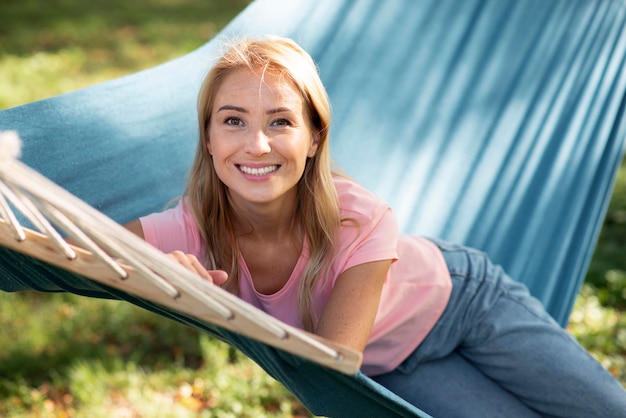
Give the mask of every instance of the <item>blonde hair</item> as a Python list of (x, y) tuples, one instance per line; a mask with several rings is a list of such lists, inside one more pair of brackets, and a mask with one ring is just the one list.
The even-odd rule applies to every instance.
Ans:
[(223, 286), (231, 292), (238, 293), (240, 281), (239, 253), (237, 237), (234, 227), (234, 214), (228, 198), (227, 188), (218, 177), (207, 148), (209, 129), (216, 95), (226, 77), (236, 69), (246, 68), (263, 73), (269, 72), (287, 78), (301, 95), (314, 133), (320, 135), (316, 154), (307, 160), (303, 175), (298, 184), (296, 221), (302, 224), (309, 244), (310, 258), (301, 279), (298, 295), (298, 304), (305, 329), (314, 331), (318, 318), (314, 317), (311, 298), (312, 291), (320, 279), (326, 275), (332, 262), (333, 246), (341, 222), (337, 196), (333, 181), (332, 164), (329, 145), (329, 131), (331, 115), (329, 99), (320, 78), (315, 64), (310, 55), (292, 40), (273, 37), (265, 39), (244, 40), (232, 46), (216, 63), (205, 78), (200, 91), (198, 102), (199, 141), (186, 192), (189, 205), (207, 248), (207, 261), (212, 268), (225, 270), (230, 276)]

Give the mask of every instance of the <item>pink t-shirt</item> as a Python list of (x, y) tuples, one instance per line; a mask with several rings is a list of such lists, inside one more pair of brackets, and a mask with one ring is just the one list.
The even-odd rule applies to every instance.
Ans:
[[(451, 292), (451, 281), (444, 259), (438, 248), (428, 240), (416, 236), (398, 235), (397, 221), (389, 206), (358, 184), (342, 178), (335, 178), (335, 184), (338, 195), (342, 219), (349, 219), (353, 222), (344, 222), (340, 231), (337, 248), (339, 252), (331, 268), (330, 277), (313, 291), (313, 310), (318, 319), (335, 283), (343, 271), (360, 264), (389, 259), (394, 260), (383, 287), (381, 299), (374, 326), (363, 355), (362, 371), (368, 375), (377, 375), (393, 370), (421, 343), (444, 311)], [(194, 255), (200, 260), (205, 259), (205, 246), (191, 214), (180, 202), (175, 208), (147, 216), (140, 219), (146, 241), (166, 253), (178, 250)], [(297, 295), (299, 283), (309, 257), (308, 246), (305, 238), (302, 253), (288, 281), (282, 289), (271, 295), (261, 294), (255, 290), (252, 279), (244, 260), (240, 259), (241, 273), (240, 298), (288, 324), (303, 328), (297, 304)]]

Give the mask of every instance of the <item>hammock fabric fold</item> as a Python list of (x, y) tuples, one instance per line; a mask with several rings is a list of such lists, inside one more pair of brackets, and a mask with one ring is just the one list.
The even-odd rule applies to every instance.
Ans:
[[(231, 38), (272, 34), (291, 37), (312, 53), (330, 95), (334, 113), (331, 137), (334, 159), (345, 172), (389, 202), (398, 216), (402, 231), (452, 240), (484, 250), (516, 279), (526, 284), (561, 324), (565, 325), (592, 255), (624, 149), (626, 134), (626, 4), (620, 0), (387, 0), (296, 0), (286, 3), (279, 0), (256, 0), (215, 38), (193, 52), (163, 65), (75, 92), (0, 112), (0, 130), (15, 130), (23, 140), (22, 161), (121, 224), (153, 211), (159, 211), (182, 191), (197, 139), (195, 103), (201, 80)], [(313, 414), (327, 416), (428, 416), (360, 373), (350, 377), (184, 314), (51, 266), (3, 247), (0, 251), (0, 291), (65, 291), (93, 297), (122, 299), (209, 333), (237, 347), (293, 392)]]

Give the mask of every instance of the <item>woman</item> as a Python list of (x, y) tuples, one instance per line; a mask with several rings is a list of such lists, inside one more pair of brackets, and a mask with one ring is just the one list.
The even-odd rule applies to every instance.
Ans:
[(557, 325), (523, 286), (511, 280), (481, 253), (463, 247), (418, 237), (398, 235), (396, 219), (388, 206), (351, 180), (332, 173), (329, 145), (330, 104), (314, 63), (305, 51), (288, 39), (245, 40), (229, 49), (206, 76), (198, 101), (200, 138), (185, 196), (175, 208), (131, 222), (126, 227), (197, 273), (283, 321), (364, 353), (363, 372), (434, 416), (625, 416), (626, 394), (622, 386)]

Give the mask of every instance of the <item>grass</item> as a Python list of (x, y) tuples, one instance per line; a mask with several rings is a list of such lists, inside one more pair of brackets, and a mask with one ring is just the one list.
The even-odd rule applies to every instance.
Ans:
[[(271, 379), (252, 362), (228, 346), (185, 327), (125, 303), (87, 299), (67, 294), (0, 294), (0, 417), (288, 417), (308, 415), (297, 401), (279, 384)], [(86, 2), (67, 0), (22, 0), (18, 2), (0, 0), (0, 15), (4, 17), (0, 30), (0, 109), (10, 107), (73, 90), (156, 65), (195, 49), (212, 36), (246, 5), (248, 1), (190, 0), (97, 0)], [(626, 385), (626, 320), (622, 314), (626, 306), (626, 166), (622, 166), (607, 218), (582, 292), (576, 303), (569, 328), (584, 346)]]
[(5, 108), (62, 93), (156, 65), (195, 49), (211, 37), (250, 2), (242, 0), (217, 1), (159, 0), (124, 1), (120, 0), (94, 0), (87, 2), (72, 0), (56, 0), (45, 2), (38, 0), (0, 0), (0, 15), (4, 17), (0, 29), (0, 84), (2, 88), (0, 108)]
[(290, 417), (306, 414), (302, 408), (283, 387), (260, 370), (258, 366), (233, 349), (210, 337), (198, 334), (191, 329), (125, 303), (107, 300), (92, 300), (68, 294), (52, 294), (23, 293), (12, 295), (2, 294), (0, 308), (0, 325), (2, 329), (0, 359), (0, 417), (269, 417)]

